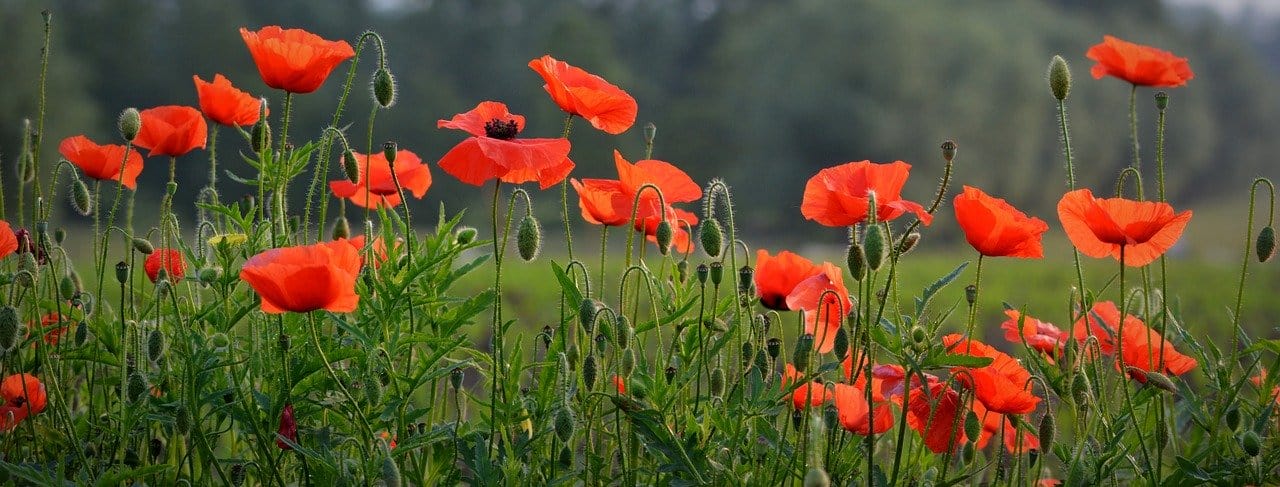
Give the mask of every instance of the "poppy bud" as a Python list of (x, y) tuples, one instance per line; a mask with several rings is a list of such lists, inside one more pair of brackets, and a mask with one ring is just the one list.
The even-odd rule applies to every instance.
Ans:
[(803, 414), (801, 410), (797, 409), (794, 409), (791, 416), (793, 429), (798, 432), (802, 424)]
[(627, 349), (623, 351), (620, 367), (622, 376), (628, 377), (633, 373), (636, 366), (636, 357), (634, 349)]
[(710, 394), (714, 397), (719, 397), (723, 394), (725, 387), (725, 373), (724, 369), (720, 367), (717, 367), (711, 371), (710, 380)]
[(1057, 430), (1055, 417), (1051, 412), (1046, 411), (1039, 425), (1038, 432), (1040, 443), (1040, 449), (1047, 451), (1051, 451), (1052, 445), (1056, 435)]
[(982, 431), (982, 425), (977, 416), (973, 411), (969, 411), (966, 416), (964, 427), (964, 431), (969, 441), (977, 441)]
[(371, 405), (380, 405), (382, 401), (383, 391), (382, 385), (378, 380), (370, 378), (371, 379), (366, 380), (364, 389), (366, 402)]
[(580, 357), (580, 351), (576, 343), (570, 343), (570, 344), (566, 351), (566, 356), (567, 360), (571, 363), (577, 363)]
[(243, 463), (233, 464), (230, 472), (231, 482), (234, 487), (240, 487), (245, 484), (246, 476), (246, 470)]
[(634, 328), (629, 324), (629, 320), (624, 316), (619, 317), (618, 329), (616, 335), (616, 337), (619, 348), (623, 349), (627, 349), (635, 333)]
[(655, 238), (660, 254), (664, 255), (668, 254), (673, 237), (673, 229), (671, 224), (669, 221), (663, 220), (657, 226), (655, 234)]
[(158, 438), (152, 438), (149, 443), (149, 453), (153, 460), (158, 459), (164, 450), (164, 443), (162, 439)]
[(291, 343), (290, 337), (284, 333), (278, 335), (278, 348), (283, 351), (287, 351), (290, 349)]
[(775, 337), (771, 337), (766, 344), (766, 349), (770, 359), (776, 360), (779, 356), (781, 351), (781, 339)]
[(975, 305), (977, 297), (977, 288), (975, 284), (970, 284), (965, 287), (965, 296), (967, 304), (971, 307)]
[(20, 324), (19, 318), (16, 308), (9, 306), (5, 306), (0, 309), (0, 351), (6, 351), (12, 349), (18, 339)]
[(717, 287), (721, 284), (723, 277), (723, 263), (718, 261), (711, 263), (709, 267), (709, 274), (712, 284)]
[(722, 319), (718, 318), (712, 319), (705, 319), (702, 323), (704, 327), (715, 332), (722, 333), (728, 331), (728, 325)]
[(1091, 394), (1089, 381), (1086, 375), (1082, 373), (1079, 373), (1074, 376), (1072, 387), (1072, 397), (1077, 406), (1084, 407), (1088, 405)]
[(386, 487), (398, 487), (402, 486), (401, 475), (398, 465), (391, 456), (388, 454), (384, 456), (381, 468), (381, 476), (382, 484)]
[(119, 134), (126, 142), (130, 142), (134, 140), (140, 131), (141, 123), (140, 112), (135, 108), (130, 107), (123, 110), (120, 114), (117, 121), (117, 126)]
[(66, 236), (66, 231), (62, 228), (57, 228), (54, 233), (54, 237), (55, 243), (60, 244), (65, 240)]
[(883, 263), (887, 255), (888, 246), (886, 245), (884, 233), (880, 225), (872, 225), (868, 227), (863, 240), (863, 249), (865, 254), (867, 269), (871, 271), (877, 271)]
[(69, 275), (63, 275), (59, 282), (59, 290), (61, 297), (70, 297), (76, 294), (76, 286)]
[(1276, 243), (1276, 237), (1274, 228), (1268, 225), (1259, 232), (1256, 242), (1256, 251), (1259, 262), (1267, 262), (1275, 255)]
[(1168, 93), (1164, 91), (1159, 91), (1154, 95), (1157, 109), (1162, 111), (1167, 109), (1169, 97)]
[(1224, 418), (1227, 426), (1230, 430), (1234, 431), (1238, 428), (1241, 418), (1240, 413), (1238, 408), (1231, 408), (1226, 414)]
[(645, 124), (643, 131), (644, 135), (644, 139), (646, 146), (652, 146), (656, 137), (656, 133), (657, 129), (655, 124), (653, 122), (649, 122)]
[(456, 390), (460, 389), (464, 375), (464, 371), (460, 368), (456, 368), (450, 371), (450, 382), (452, 387)]
[(390, 166), (394, 168), (394, 164), (398, 151), (398, 144), (393, 141), (385, 141), (382, 146), (384, 158), (385, 158)]
[(138, 252), (145, 255), (151, 255), (154, 251), (154, 245), (148, 240), (141, 237), (134, 237), (132, 240), (132, 247)]
[(1259, 436), (1252, 430), (1246, 430), (1242, 436), (1240, 441), (1241, 447), (1250, 457), (1255, 457), (1259, 455), (1261, 448), (1261, 444)]
[(222, 276), (222, 270), (218, 267), (204, 267), (197, 272), (197, 277), (200, 282), (206, 284), (211, 284), (217, 281)]
[(191, 415), (186, 406), (179, 404), (175, 411), (175, 427), (179, 434), (184, 435), (190, 431), (191, 423)]
[(849, 337), (844, 327), (839, 327), (833, 341), (833, 351), (837, 357), (844, 357), (848, 351), (850, 343), (849, 342)]
[(115, 274), (118, 282), (122, 284), (128, 281), (130, 268), (128, 264), (123, 261), (119, 261), (115, 266)]
[(825, 470), (819, 467), (812, 467), (807, 472), (804, 478), (803, 487), (830, 487), (830, 478)]
[(72, 180), (72, 189), (70, 201), (74, 210), (82, 216), (86, 216), (91, 215), (94, 209), (92, 204), (90, 192), (86, 184), (78, 176)]
[(540, 224), (532, 215), (526, 215), (520, 222), (517, 234), (517, 247), (520, 256), (524, 261), (529, 262), (533, 261), (539, 255), (542, 238)]
[(583, 361), (582, 372), (582, 376), (584, 384), (584, 388), (589, 391), (594, 389), (594, 385), (598, 374), (598, 370), (595, 357), (589, 354)]
[(553, 329), (548, 325), (543, 327), (542, 335), (543, 343), (545, 348), (549, 348), (551, 344), (552, 340)]
[(602, 304), (595, 300), (590, 298), (584, 298), (579, 307), (579, 319), (583, 328), (587, 333), (591, 333), (595, 324), (596, 315), (599, 311)]
[(856, 243), (851, 243), (847, 249), (846, 260), (848, 268), (852, 276), (855, 281), (861, 281), (866, 274), (867, 263), (865, 254), (862, 247)]
[(136, 370), (128, 375), (126, 387), (126, 394), (130, 401), (139, 401), (144, 397), (149, 389), (146, 378), (141, 371)]
[(810, 361), (810, 353), (812, 352), (814, 343), (814, 335), (806, 333), (798, 338), (796, 348), (793, 354), (793, 364), (796, 370), (802, 373), (806, 371)]
[(272, 132), (270, 126), (265, 117), (261, 117), (258, 122), (253, 125), (251, 132), (251, 148), (254, 152), (261, 153), (268, 151), (272, 144)]
[(603, 357), (607, 350), (607, 340), (606, 336), (602, 333), (595, 335), (595, 349), (598, 354)]
[(478, 235), (478, 231), (473, 227), (460, 227), (455, 234), (455, 242), (459, 245), (467, 245), (475, 241), (476, 236)]
[(706, 219), (702, 224), (700, 228), (700, 240), (704, 251), (710, 258), (716, 258), (720, 256), (723, 242), (723, 233), (720, 224), (716, 218), (712, 217)]
[(914, 249), (917, 245), (921, 237), (921, 233), (915, 231), (903, 236), (899, 241), (896, 250), (899, 255), (905, 255)]
[(147, 356), (151, 362), (155, 363), (159, 360), (163, 352), (164, 346), (164, 338), (162, 333), (157, 329), (152, 329), (148, 336), (147, 343)]
[(740, 347), (742, 367), (747, 367), (755, 355), (755, 349), (753, 343), (750, 341), (744, 341)]
[(676, 264), (676, 272), (678, 281), (682, 283), (686, 282), (688, 277), (688, 270), (689, 264), (687, 260), (682, 260)]
[(375, 72), (372, 79), (371, 87), (374, 100), (383, 108), (389, 108), (396, 102), (396, 89), (394, 76), (385, 68), (380, 67)]
[(1050, 90), (1055, 99), (1062, 101), (1066, 99), (1069, 94), (1072, 79), (1069, 67), (1066, 61), (1059, 55), (1055, 55), (1051, 60), (1049, 65), (1047, 74)]
[(705, 264), (699, 264), (696, 268), (695, 272), (698, 280), (700, 284), (705, 284), (706, 281), (709, 274), (709, 267)]
[(566, 404), (557, 410), (556, 414), (553, 421), (553, 428), (554, 432), (561, 442), (567, 443), (572, 437), (574, 430), (574, 419), (570, 407)]
[(1169, 430), (1166, 425), (1157, 423), (1155, 430), (1155, 441), (1158, 449), (1163, 449), (1167, 445), (1169, 437)]
[(351, 231), (349, 221), (343, 216), (338, 216), (334, 222), (332, 232), (332, 239), (335, 240), (349, 238)]
[(664, 376), (668, 384), (672, 383), (676, 375), (677, 371), (676, 367), (672, 366), (668, 366), (664, 371)]
[[(1153, 371), (1145, 371), (1144, 374), (1148, 384), (1170, 393), (1176, 393), (1176, 386), (1168, 376), (1159, 372)], [(1139, 369), (1134, 368), (1130, 368), (1131, 373), (1136, 372), (1143, 372)]]
[[(823, 413), (823, 423), (829, 430), (829, 432), (834, 433), (839, 424), (838, 419), (838, 409), (832, 404), (828, 403), (825, 407)], [(832, 383), (828, 383), (826, 387), (831, 387)]]
[(572, 450), (566, 446), (562, 448), (559, 453), (558, 459), (561, 465), (565, 467), (571, 467), (573, 464), (573, 458), (574, 456)]
[(87, 342), (88, 336), (88, 328), (86, 323), (82, 321), (77, 326), (75, 333), (75, 342), (77, 346), (83, 346)]

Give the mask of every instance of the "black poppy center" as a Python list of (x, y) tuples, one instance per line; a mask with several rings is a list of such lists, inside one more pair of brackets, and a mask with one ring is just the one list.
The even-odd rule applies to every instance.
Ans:
[(519, 128), (515, 120), (501, 120), (495, 118), (485, 124), (485, 133), (487, 137), (504, 140), (509, 140), (514, 139), (519, 131)]

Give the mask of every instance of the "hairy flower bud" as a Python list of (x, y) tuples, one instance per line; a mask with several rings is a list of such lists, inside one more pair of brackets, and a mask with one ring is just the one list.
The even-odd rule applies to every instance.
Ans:
[(1260, 230), (1256, 240), (1256, 252), (1259, 262), (1267, 262), (1275, 255), (1276, 247), (1276, 236), (1274, 228), (1269, 225)]
[(1046, 411), (1041, 420), (1038, 430), (1038, 434), (1040, 442), (1040, 449), (1044, 451), (1051, 451), (1052, 445), (1057, 433), (1057, 429), (1055, 416), (1051, 412)]
[(118, 117), (117, 124), (118, 131), (123, 140), (130, 142), (134, 140), (140, 131), (141, 123), (140, 112), (135, 108), (130, 107), (123, 110)]
[(718, 258), (721, 253), (723, 242), (723, 232), (719, 222), (716, 218), (712, 217), (707, 219), (700, 225), (700, 240), (705, 254), (712, 258)]
[(17, 310), (11, 306), (0, 307), (0, 352), (11, 350), (18, 341), (21, 326)]
[(250, 145), (252, 150), (258, 153), (262, 153), (268, 150), (272, 144), (272, 131), (270, 125), (265, 117), (260, 117), (258, 122), (254, 124), (251, 130), (251, 136)]
[(1049, 64), (1047, 74), (1050, 90), (1055, 99), (1062, 101), (1068, 97), (1070, 91), (1072, 79), (1071, 73), (1068, 65), (1064, 58), (1059, 55), (1055, 55)]
[(146, 394), (149, 388), (146, 378), (141, 371), (136, 370), (128, 375), (128, 379), (126, 385), (126, 394), (130, 401), (136, 402), (142, 399)]
[(94, 210), (89, 189), (82, 179), (75, 177), (72, 182), (72, 188), (70, 200), (73, 208), (76, 212), (82, 216), (87, 216), (93, 213)]
[(676, 264), (676, 273), (678, 282), (683, 283), (687, 282), (688, 277), (689, 265), (687, 260), (682, 259), (681, 261)]
[(904, 255), (912, 251), (916, 247), (920, 240), (922, 234), (914, 231), (904, 236), (898, 242), (896, 250), (899, 255)]
[(1252, 430), (1246, 430), (1240, 440), (1241, 448), (1251, 457), (1255, 457), (1259, 455), (1261, 451), (1261, 441), (1257, 433)]
[(575, 421), (570, 406), (566, 404), (559, 408), (556, 412), (553, 422), (553, 430), (559, 440), (566, 443), (571, 439), (574, 432)]
[(400, 487), (402, 484), (401, 473), (397, 464), (391, 455), (385, 454), (383, 460), (381, 467), (381, 477), (382, 485), (386, 487)]
[(596, 315), (600, 310), (603, 305), (599, 301), (589, 298), (584, 298), (580, 304), (579, 309), (579, 321), (583, 328), (587, 333), (591, 333), (595, 325)]
[(660, 254), (667, 255), (669, 252), (673, 237), (673, 229), (671, 224), (669, 221), (663, 220), (657, 226), (655, 234), (655, 238)]
[(621, 373), (624, 377), (629, 377), (635, 370), (637, 359), (634, 349), (627, 349), (623, 351), (620, 367)]
[(148, 240), (141, 237), (134, 237), (132, 240), (132, 247), (138, 252), (145, 255), (151, 255), (154, 251), (154, 245)]
[(807, 472), (803, 481), (803, 487), (829, 487), (831, 482), (830, 478), (826, 471), (819, 467), (812, 467)]
[(1241, 417), (1239, 409), (1234, 407), (1226, 412), (1224, 419), (1229, 430), (1235, 431), (1239, 426)]
[(524, 261), (529, 262), (533, 261), (538, 256), (541, 247), (542, 235), (540, 224), (532, 215), (526, 215), (520, 222), (517, 233), (517, 248), (520, 256)]
[(350, 238), (351, 230), (349, 222), (344, 216), (339, 216), (334, 221), (332, 232), (332, 239), (334, 240)]
[(479, 231), (473, 227), (459, 227), (455, 233), (455, 242), (459, 245), (467, 245), (475, 241)]
[(396, 102), (396, 85), (394, 77), (387, 68), (381, 67), (375, 71), (372, 80), (371, 87), (374, 100), (383, 108), (390, 108)]
[(353, 183), (358, 183), (360, 176), (358, 161), (353, 150), (347, 149), (343, 154), (342, 160), (343, 168), (347, 180)]
[(1089, 381), (1086, 375), (1082, 373), (1076, 373), (1073, 379), (1072, 388), (1072, 396), (1075, 403), (1078, 407), (1082, 407), (1086, 406), (1090, 403), (1091, 393), (1091, 389)]
[(797, 340), (796, 348), (793, 354), (793, 365), (798, 372), (805, 372), (810, 362), (810, 355), (813, 350), (814, 340), (814, 335), (806, 333), (800, 336)]
[(848, 334), (844, 326), (838, 328), (833, 341), (833, 351), (837, 357), (845, 357), (849, 349), (850, 343)]
[(710, 394), (714, 397), (719, 397), (723, 395), (725, 388), (725, 373), (724, 369), (720, 367), (717, 367), (712, 370), (709, 383), (710, 387)]
[(161, 358), (164, 348), (164, 336), (157, 328), (150, 331), (147, 340), (147, 358), (153, 363), (158, 362)]
[(863, 240), (863, 249), (865, 254), (867, 269), (871, 271), (876, 271), (880, 269), (887, 256), (888, 245), (886, 243), (886, 238), (881, 225), (872, 225), (868, 227)]
[(598, 373), (598, 369), (595, 356), (589, 355), (583, 359), (582, 374), (584, 388), (589, 391), (594, 389), (594, 387)]

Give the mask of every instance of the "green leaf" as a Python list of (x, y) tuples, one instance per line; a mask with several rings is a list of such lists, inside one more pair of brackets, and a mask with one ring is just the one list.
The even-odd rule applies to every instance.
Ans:
[(943, 288), (953, 282), (957, 278), (969, 264), (968, 262), (963, 262), (952, 271), (926, 287), (925, 287), (920, 296), (916, 298), (916, 315), (922, 314), (924, 309), (932, 298)]
[(610, 399), (626, 416), (639, 436), (642, 444), (651, 452), (663, 455), (676, 466), (673, 472), (685, 481), (690, 481), (697, 485), (706, 484), (706, 480), (701, 476), (701, 472), (708, 472), (710, 467), (705, 456), (695, 455), (691, 457), (662, 418), (661, 413), (625, 396), (612, 395)]

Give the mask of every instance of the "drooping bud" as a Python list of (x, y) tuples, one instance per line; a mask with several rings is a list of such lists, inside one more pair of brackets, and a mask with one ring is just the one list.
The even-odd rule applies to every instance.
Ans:
[(1044, 451), (1051, 451), (1052, 445), (1057, 433), (1056, 420), (1054, 415), (1047, 411), (1042, 417), (1038, 430), (1038, 434), (1040, 442), (1040, 449)]
[(150, 361), (154, 363), (160, 360), (164, 349), (164, 338), (162, 333), (157, 329), (153, 329), (149, 334), (147, 340), (147, 356)]
[(597, 314), (602, 306), (602, 304), (595, 300), (590, 298), (584, 298), (579, 307), (579, 321), (585, 331), (590, 334), (593, 331)]
[(1072, 79), (1069, 67), (1065, 59), (1059, 55), (1055, 55), (1051, 60), (1047, 73), (1048, 81), (1051, 92), (1055, 99), (1062, 101), (1068, 97), (1070, 91)]
[(90, 193), (86, 184), (78, 176), (72, 180), (71, 202), (73, 209), (82, 216), (89, 216), (94, 210)]
[(566, 467), (571, 467), (573, 464), (574, 455), (572, 450), (566, 446), (560, 449), (558, 460), (561, 466)]
[(549, 325), (545, 325), (543, 329), (541, 335), (543, 342), (544, 348), (550, 349), (549, 348), (552, 342), (553, 334), (553, 329)]
[(385, 68), (378, 68), (373, 75), (371, 87), (374, 99), (382, 108), (389, 108), (396, 102), (396, 89), (394, 76)]
[(814, 341), (814, 335), (806, 333), (798, 338), (792, 361), (795, 368), (798, 372), (805, 372), (810, 362), (810, 356), (813, 349)]
[(668, 220), (664, 220), (658, 223), (655, 233), (655, 238), (660, 254), (667, 255), (669, 252), (673, 237), (673, 229), (671, 224)]
[(164, 441), (159, 438), (152, 438), (149, 442), (148, 452), (153, 460), (158, 459), (164, 450)]
[(719, 397), (723, 395), (725, 388), (725, 373), (724, 369), (720, 367), (717, 367), (712, 370), (709, 383), (710, 383), (710, 394), (714, 397)]
[(334, 222), (332, 232), (332, 239), (335, 240), (349, 238), (351, 231), (349, 221), (343, 216), (338, 216)]
[(849, 349), (849, 337), (844, 326), (838, 328), (835, 337), (834, 336), (833, 350), (837, 357), (845, 357)]
[(134, 140), (140, 131), (141, 125), (141, 120), (139, 111), (135, 108), (130, 107), (123, 110), (118, 117), (117, 124), (118, 131), (123, 140), (130, 142)]
[(392, 456), (388, 454), (384, 455), (381, 470), (381, 475), (382, 485), (386, 487), (400, 487), (402, 484), (400, 469)]
[(370, 377), (364, 381), (364, 385), (365, 399), (368, 404), (375, 406), (381, 405), (384, 390), (381, 383), (376, 379)]
[(76, 286), (70, 275), (63, 275), (59, 281), (59, 292), (61, 297), (68, 298), (77, 294)]
[(867, 264), (866, 257), (862, 247), (856, 243), (852, 243), (847, 249), (846, 261), (849, 270), (855, 281), (861, 281), (866, 274)]
[(1275, 255), (1276, 247), (1276, 236), (1274, 228), (1269, 225), (1260, 230), (1256, 240), (1256, 252), (1259, 262), (1267, 262)]
[(1153, 371), (1141, 371), (1140, 369), (1130, 368), (1130, 373), (1139, 372), (1144, 374), (1147, 382), (1146, 383), (1164, 391), (1171, 393), (1176, 393), (1177, 390), (1176, 386), (1168, 376), (1159, 372)]
[(130, 401), (136, 402), (142, 399), (146, 394), (148, 390), (147, 380), (141, 371), (136, 370), (129, 374), (126, 386), (126, 394)]
[(1227, 426), (1231, 431), (1235, 431), (1239, 427), (1241, 416), (1238, 408), (1234, 407), (1227, 411), (1224, 418)]
[(1078, 407), (1083, 407), (1089, 404), (1091, 396), (1091, 389), (1089, 381), (1086, 375), (1082, 373), (1076, 373), (1073, 379), (1072, 388), (1072, 396), (1075, 403)]
[(151, 255), (154, 251), (154, 245), (148, 240), (141, 237), (134, 237), (132, 240), (132, 245), (136, 252), (146, 255)]
[(246, 469), (244, 463), (237, 463), (232, 466), (230, 473), (231, 482), (234, 487), (240, 487), (244, 485), (247, 475)]
[(712, 217), (707, 219), (701, 224), (700, 231), (700, 240), (705, 254), (712, 258), (718, 258), (721, 253), (723, 242), (723, 232), (719, 222), (716, 218)]
[(804, 478), (803, 487), (830, 487), (830, 478), (826, 471), (819, 467), (812, 467), (807, 472)]
[(17, 310), (11, 306), (0, 307), (0, 351), (7, 351), (13, 348), (19, 338), (20, 326), (21, 326)]
[(629, 377), (635, 370), (637, 359), (634, 349), (627, 349), (623, 351), (621, 363), (620, 365), (621, 373), (624, 377)]
[(66, 233), (65, 229), (61, 228), (57, 228), (54, 233), (54, 241), (58, 244), (62, 244), (66, 237)]
[(222, 268), (211, 266), (202, 268), (197, 273), (197, 279), (202, 283), (207, 285), (215, 282), (222, 276)]
[(1168, 93), (1164, 91), (1159, 91), (1154, 95), (1157, 109), (1162, 111), (1167, 109), (1168, 105), (1169, 97)]
[(557, 410), (556, 414), (553, 421), (553, 428), (554, 432), (561, 442), (567, 443), (572, 437), (574, 430), (574, 420), (572, 411), (567, 404)]
[(190, 431), (192, 418), (189, 410), (185, 405), (179, 404), (175, 411), (174, 421), (175, 423), (175, 428), (179, 434), (184, 435)]
[(394, 167), (395, 160), (398, 153), (398, 144), (393, 141), (385, 141), (382, 147), (384, 157), (390, 166)]
[(1246, 430), (1242, 436), (1240, 442), (1242, 450), (1251, 457), (1255, 457), (1259, 455), (1261, 450), (1261, 442), (1257, 433), (1252, 430)]
[(630, 324), (629, 319), (624, 316), (620, 316), (618, 320), (618, 326), (615, 334), (618, 346), (621, 349), (628, 349), (631, 341), (635, 334), (635, 329)]
[(88, 336), (88, 328), (87, 324), (82, 320), (77, 326), (75, 332), (75, 340), (76, 346), (83, 346), (87, 342)]
[(979, 420), (977, 415), (973, 411), (969, 411), (966, 415), (965, 423), (963, 425), (965, 433), (970, 442), (977, 441), (982, 431), (982, 424)]
[(358, 183), (360, 177), (359, 164), (355, 154), (352, 150), (348, 149), (344, 151), (342, 160), (344, 173), (348, 181), (352, 183)]
[(589, 355), (583, 359), (582, 376), (584, 384), (584, 388), (589, 391), (594, 389), (594, 387), (598, 374), (598, 369), (595, 356)]
[(533, 261), (538, 255), (540, 251), (542, 236), (541, 228), (539, 222), (531, 215), (526, 215), (520, 222), (517, 234), (517, 248), (520, 256), (524, 261), (529, 262)]
[(455, 234), (455, 242), (459, 245), (467, 245), (475, 241), (479, 231), (473, 227), (460, 227)]
[(885, 235), (880, 225), (872, 225), (867, 228), (863, 241), (863, 248), (865, 255), (868, 270), (873, 271), (879, 270), (887, 255), (888, 246), (885, 240)]
[(709, 267), (709, 276), (713, 286), (719, 286), (723, 279), (723, 263), (718, 261), (711, 263)]
[(899, 240), (896, 250), (899, 255), (904, 255), (912, 251), (916, 247), (920, 240), (922, 234), (914, 231), (904, 236)]

